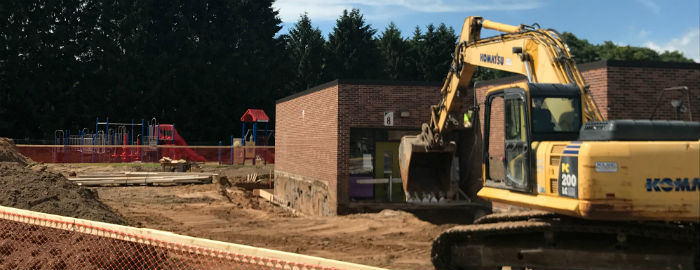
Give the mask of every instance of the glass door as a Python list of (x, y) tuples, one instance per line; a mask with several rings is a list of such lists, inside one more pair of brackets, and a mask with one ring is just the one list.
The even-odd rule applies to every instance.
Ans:
[[(401, 179), (399, 167), (398, 154), (399, 142), (376, 142), (375, 149), (376, 149), (375, 160), (375, 179), (386, 179), (399, 180)], [(401, 183), (386, 183), (378, 184), (375, 185), (375, 200), (379, 201), (394, 202), (405, 202), (403, 188)]]
[(505, 127), (505, 147), (506, 187), (509, 189), (526, 192), (531, 192), (532, 185), (530, 179), (529, 169), (530, 169), (529, 129), (526, 123), (530, 123), (527, 118), (528, 114), (526, 104), (527, 97), (524, 90), (519, 88), (505, 89), (505, 117), (504, 121)]

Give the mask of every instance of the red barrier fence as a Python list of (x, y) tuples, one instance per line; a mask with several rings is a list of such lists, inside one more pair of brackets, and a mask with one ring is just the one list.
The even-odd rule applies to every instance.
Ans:
[(170, 145), (148, 146), (126, 146), (110, 145), (106, 146), (54, 145), (16, 145), (21, 153), (35, 161), (47, 163), (116, 163), (140, 161), (145, 162), (158, 162), (163, 157), (168, 157), (174, 160), (181, 159), (200, 162), (215, 162), (221, 164), (274, 164), (274, 146), (249, 146), (241, 147), (219, 146), (176, 146)]
[(293, 270), (322, 269), (326, 270), (337, 269), (379, 269), (373, 267), (278, 251), (191, 237), (155, 230), (130, 227), (59, 216), (0, 206), (0, 269), (286, 269)]

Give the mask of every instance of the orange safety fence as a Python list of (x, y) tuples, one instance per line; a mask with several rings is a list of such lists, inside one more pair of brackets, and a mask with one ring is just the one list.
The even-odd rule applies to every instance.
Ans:
[(18, 144), (17, 147), (22, 154), (37, 162), (52, 163), (113, 163), (136, 162), (157, 162), (164, 157), (168, 157), (174, 160), (183, 159), (199, 162), (208, 162), (222, 164), (274, 164), (275, 150), (273, 146), (247, 146), (243, 147), (219, 146), (184, 146), (166, 145), (150, 146), (130, 145), (126, 146), (110, 145), (27, 145)]
[(374, 267), (285, 252), (247, 246), (179, 235), (162, 231), (124, 226), (47, 214), (7, 207), (0, 206), (0, 269), (277, 269), (300, 270), (321, 269), (325, 270), (338, 269), (380, 269)]

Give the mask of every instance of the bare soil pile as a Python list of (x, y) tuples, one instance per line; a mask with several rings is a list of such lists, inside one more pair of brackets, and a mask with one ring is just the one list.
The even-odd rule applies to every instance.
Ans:
[(11, 139), (0, 137), (0, 162), (16, 162), (25, 165), (33, 162), (28, 158), (22, 155), (14, 144), (13, 140)]
[(125, 219), (98, 200), (96, 193), (88, 189), (75, 185), (59, 174), (38, 170), (31, 169), (14, 162), (0, 162), (0, 205), (59, 215), (118, 224), (126, 224)]
[(126, 224), (125, 218), (114, 212), (107, 206), (98, 200), (96, 193), (88, 189), (76, 185), (70, 182), (62, 175), (45, 171), (46, 166), (38, 164), (26, 165), (32, 161), (18, 152), (11, 139), (0, 138), (0, 205), (46, 213), (118, 224)]

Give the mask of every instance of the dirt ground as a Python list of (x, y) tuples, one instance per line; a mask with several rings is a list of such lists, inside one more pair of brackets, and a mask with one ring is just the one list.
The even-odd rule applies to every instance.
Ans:
[[(273, 166), (259, 167), (211, 167), (203, 170), (217, 172), (226, 177), (231, 184), (223, 183), (177, 186), (151, 186), (105, 187), (92, 188), (100, 200), (127, 219), (127, 223), (133, 226), (164, 230), (186, 235), (292, 252), (393, 269), (433, 269), (430, 259), (430, 246), (433, 238), (454, 224), (439, 225), (424, 221), (407, 212), (391, 210), (384, 210), (378, 213), (360, 214), (332, 217), (296, 216), (287, 211), (253, 195), (252, 188), (264, 188), (267, 184), (266, 180), (256, 184), (245, 183), (246, 175), (258, 173), (258, 178), (265, 178)], [(59, 164), (50, 164), (48, 169), (66, 174), (103, 171), (142, 170), (157, 170), (155, 166), (122, 166)]]

